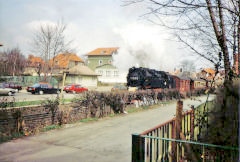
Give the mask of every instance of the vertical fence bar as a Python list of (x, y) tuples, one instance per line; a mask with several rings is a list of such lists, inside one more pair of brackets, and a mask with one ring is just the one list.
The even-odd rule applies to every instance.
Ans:
[[(150, 142), (149, 146), (150, 144), (149, 148), (149, 152), (150, 154), (149, 153), (150, 158), (150, 162), (152, 162), (153, 158), (152, 160), (153, 156), (153, 143), (154, 139), (150, 138), (150, 140), (149, 138)], [(151, 131), (150, 136), (152, 136), (152, 132)]]
[(190, 139), (193, 140), (194, 140), (194, 123), (195, 125), (194, 120), (195, 122), (194, 115), (194, 107), (192, 104), (191, 109), (191, 117), (190, 121), (191, 119), (190, 132)]
[(144, 138), (137, 134), (132, 134), (132, 162), (144, 162), (145, 160), (145, 138)]

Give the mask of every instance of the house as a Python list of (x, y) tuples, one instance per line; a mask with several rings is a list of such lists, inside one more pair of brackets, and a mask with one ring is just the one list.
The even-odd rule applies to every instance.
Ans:
[(98, 74), (97, 74), (92, 70), (88, 67), (82, 64), (80, 64), (78, 65), (71, 68), (70, 67), (66, 76), (66, 79), (65, 84), (76, 83), (81, 84), (83, 86), (92, 88), (96, 88), (98, 79), (97, 81)]
[(83, 64), (85, 64), (84, 62), (80, 57), (73, 53), (61, 53), (63, 54), (59, 54), (49, 61), (49, 63), (50, 67), (54, 67), (54, 73), (59, 74), (63, 74), (63, 71), (67, 71), (66, 79), (65, 84), (75, 83), (80, 84), (86, 87), (97, 87), (97, 79), (98, 75), (92, 70)]
[(78, 65), (84, 65), (84, 61), (79, 57), (76, 54), (72, 53), (61, 53), (54, 57), (49, 61), (49, 65), (50, 67), (54, 67), (54, 69), (60, 69), (58, 70), (68, 69)]
[(195, 79), (191, 78), (190, 81), (190, 89), (193, 90), (205, 89), (207, 86), (207, 82), (205, 80), (201, 79)]
[(113, 55), (117, 55), (118, 53), (118, 47), (111, 47), (109, 48), (98, 48), (86, 54), (87, 58), (87, 66), (98, 74), (99, 74), (98, 79), (99, 82), (104, 83), (111, 83), (109, 84), (116, 83), (126, 83), (126, 73), (119, 71), (119, 69), (115, 66), (113, 64)]
[(59, 54), (53, 58), (48, 61), (48, 64), (46, 64), (44, 60), (40, 57), (32, 56), (34, 55), (29, 55), (28, 59), (27, 60), (27, 64), (25, 68), (24, 74), (26, 75), (37, 76), (40, 74), (40, 76), (43, 76), (44, 74), (44, 69), (47, 65), (47, 75), (51, 75), (49, 74), (52, 73), (52, 75), (60, 75), (58, 74), (62, 72), (62, 70), (67, 69), (80, 64), (84, 64), (84, 61), (79, 57), (75, 54), (71, 53), (61, 53), (63, 54)]
[(224, 71), (220, 70), (219, 71), (216, 75), (216, 71), (214, 69), (210, 68), (206, 68), (204, 69), (203, 69), (197, 74), (198, 78), (203, 79), (207, 81), (207, 87), (214, 86), (212, 87), (217, 87), (222, 85), (224, 81)]
[(213, 79), (216, 73), (215, 70), (214, 70), (211, 68), (204, 68), (206, 69), (202, 69), (201, 72), (202, 78), (209, 79), (207, 80)]
[(94, 70), (99, 66), (106, 65), (104, 64), (109, 64), (111, 65), (113, 61), (113, 55), (117, 54), (119, 52), (117, 52), (119, 48), (117, 47), (112, 47), (110, 48), (98, 48), (92, 51), (87, 54), (86, 53), (87, 59), (87, 66), (93, 70)]
[(43, 70), (42, 70), (45, 65), (45, 64), (44, 60), (40, 57), (32, 56), (34, 55), (29, 55), (28, 57), (26, 66), (23, 73), (24, 75), (37, 76), (42, 75), (40, 76), (44, 75), (43, 72)]

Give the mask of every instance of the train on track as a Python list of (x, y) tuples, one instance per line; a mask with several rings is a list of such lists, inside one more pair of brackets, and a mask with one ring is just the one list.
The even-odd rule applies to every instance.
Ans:
[(199, 79), (194, 79), (187, 77), (181, 77), (169, 74), (169, 73), (163, 71), (159, 71), (154, 69), (139, 67), (140, 68), (135, 67), (129, 68), (129, 69), (127, 77), (127, 87), (135, 87), (138, 89), (176, 89), (180, 91), (181, 92), (186, 92), (198, 89), (205, 89), (207, 88), (207, 84), (205, 80)]

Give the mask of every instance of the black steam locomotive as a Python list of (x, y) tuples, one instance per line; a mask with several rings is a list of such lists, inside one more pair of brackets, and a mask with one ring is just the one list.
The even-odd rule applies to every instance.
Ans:
[(139, 68), (133, 67), (131, 69), (130, 67), (127, 77), (127, 86), (130, 87), (136, 87), (140, 89), (145, 89), (168, 88), (176, 88), (175, 86), (175, 82), (172, 76), (163, 71), (159, 71), (152, 69), (140, 67)]

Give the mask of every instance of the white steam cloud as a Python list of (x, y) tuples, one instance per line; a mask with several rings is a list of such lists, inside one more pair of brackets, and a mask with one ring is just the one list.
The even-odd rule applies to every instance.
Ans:
[(149, 26), (141, 24), (132, 24), (125, 27), (118, 29), (113, 30), (122, 38), (122, 44), (118, 46), (120, 47), (117, 55), (114, 56), (114, 65), (123, 70), (127, 70), (133, 66), (140, 67), (140, 66), (144, 67), (153, 68), (158, 70), (171, 71), (174, 69), (176, 60), (178, 60), (176, 49), (174, 43), (170, 41), (166, 41), (166, 34), (163, 34), (163, 32), (159, 26), (155, 26), (151, 25)]

